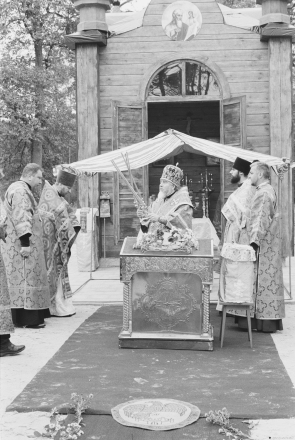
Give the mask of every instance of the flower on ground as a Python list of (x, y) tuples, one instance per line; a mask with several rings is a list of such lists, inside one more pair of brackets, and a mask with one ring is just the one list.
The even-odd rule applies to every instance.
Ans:
[[(89, 394), (89, 396), (80, 395), (76, 393), (71, 393), (71, 403), (65, 403), (53, 408), (50, 414), (50, 422), (45, 428), (46, 433), (42, 434), (43, 437), (54, 439), (58, 436), (63, 440), (76, 440), (84, 433), (81, 429), (81, 426), (84, 426), (82, 415), (89, 406), (90, 401), (93, 397), (93, 394)], [(76, 422), (66, 424), (66, 416), (62, 415), (58, 412), (66, 406), (69, 406), (74, 411)]]

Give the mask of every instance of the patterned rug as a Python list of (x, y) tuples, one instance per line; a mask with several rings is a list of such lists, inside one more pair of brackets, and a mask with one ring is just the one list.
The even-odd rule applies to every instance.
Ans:
[(142, 399), (121, 403), (111, 410), (113, 418), (119, 423), (123, 425), (151, 430), (162, 431), (167, 430), (178, 429), (193, 423), (197, 421), (200, 415), (200, 411), (197, 407), (186, 402), (170, 399)]

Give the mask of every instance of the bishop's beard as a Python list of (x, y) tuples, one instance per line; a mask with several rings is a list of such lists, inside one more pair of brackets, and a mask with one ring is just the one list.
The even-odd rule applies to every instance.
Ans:
[(160, 200), (164, 200), (165, 199), (167, 195), (162, 191), (159, 191), (157, 199), (158, 198)]

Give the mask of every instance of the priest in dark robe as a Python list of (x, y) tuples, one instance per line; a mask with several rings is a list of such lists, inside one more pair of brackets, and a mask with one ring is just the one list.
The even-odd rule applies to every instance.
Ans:
[[(252, 324), (252, 328), (264, 332), (275, 332), (283, 329), (282, 320), (285, 316), (284, 291), (283, 280), (281, 243), (279, 221), (279, 214), (277, 211), (277, 197), (273, 188), (270, 184), (270, 169), (268, 165), (264, 163), (256, 162), (251, 165), (250, 176), (252, 185), (255, 189), (255, 193), (250, 208), (249, 220), (247, 223), (247, 229), (250, 244), (256, 252), (257, 256), (257, 271), (256, 280), (253, 297), (254, 306)], [(239, 317), (238, 320), (239, 327), (245, 328), (247, 318)]]
[(183, 172), (179, 167), (172, 165), (167, 165), (164, 169), (160, 180), (159, 193), (157, 198), (149, 208), (149, 212), (145, 215), (141, 216), (139, 213), (142, 232), (154, 232), (160, 228), (166, 227), (170, 229), (173, 227), (181, 229), (192, 229), (192, 221), (193, 207), (189, 196), (188, 189), (186, 186), (181, 187), (181, 181), (183, 177)]
[(64, 170), (59, 170), (57, 175), (56, 184), (50, 185), (46, 180), (42, 192), (39, 203), (39, 210), (41, 214), (43, 227), (43, 238), (47, 275), (50, 291), (50, 313), (52, 316), (65, 317), (71, 316), (76, 313), (72, 301), (72, 292), (69, 281), (68, 270), (68, 264), (71, 253), (71, 248), (81, 228), (76, 216), (74, 210), (64, 197), (70, 193), (76, 177), (75, 175)]
[(44, 314), (50, 303), (49, 288), (47, 280), (42, 235), (42, 225), (36, 202), (32, 190), (36, 190), (42, 185), (42, 169), (38, 164), (30, 163), (24, 168), (20, 180), (9, 186), (4, 199), (4, 207), (7, 214), (7, 234), (6, 243), (3, 247), (3, 257), (6, 270), (12, 313), (13, 322), (17, 326), (28, 328), (45, 328)]

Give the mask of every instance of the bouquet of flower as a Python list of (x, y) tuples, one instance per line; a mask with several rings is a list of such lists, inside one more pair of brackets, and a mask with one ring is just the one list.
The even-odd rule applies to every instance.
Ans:
[(187, 229), (183, 230), (178, 228), (173, 227), (170, 229), (166, 227), (162, 227), (151, 233), (143, 234), (141, 240), (137, 243), (137, 247), (139, 247), (144, 253), (148, 250), (158, 250), (162, 251), (177, 250), (184, 251), (191, 254), (193, 248), (198, 249), (199, 247), (199, 243), (197, 239), (194, 235), (191, 229)]

